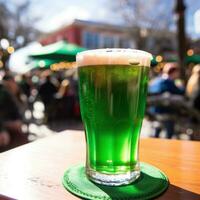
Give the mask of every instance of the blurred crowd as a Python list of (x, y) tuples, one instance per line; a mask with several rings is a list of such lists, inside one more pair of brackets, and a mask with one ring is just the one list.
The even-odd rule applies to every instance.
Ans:
[(159, 74), (151, 79), (149, 85), (149, 97), (147, 103), (149, 103), (147, 108), (147, 112), (154, 123), (154, 130), (153, 137), (159, 137), (162, 130), (164, 129), (166, 132), (166, 137), (170, 139), (177, 133), (185, 133), (189, 135), (191, 139), (198, 139), (200, 134), (200, 129), (199, 125), (200, 121), (200, 65), (196, 65), (191, 68), (187, 73), (186, 81), (180, 80), (180, 69), (177, 63), (166, 63)]
[[(44, 123), (48, 124), (55, 120), (70, 119), (80, 120), (80, 112), (78, 100), (78, 93), (77, 76), (75, 70), (69, 70), (65, 72), (53, 72), (49, 70), (41, 71), (35, 71), (31, 72), (24, 75), (14, 75), (8, 71), (2, 71), (0, 75), (0, 145), (0, 152), (17, 146), (28, 142), (28, 137), (29, 135), (27, 127), (30, 121), (37, 123), (36, 119), (34, 116), (34, 102), (41, 102), (44, 107), (44, 114), (42, 120), (43, 121), (39, 123)], [(27, 118), (27, 110), (29, 114)]]
[[(80, 112), (78, 94), (77, 72), (74, 68), (69, 70), (53, 72), (50, 70), (35, 70), (23, 75), (14, 75), (9, 71), (1, 71), (0, 74), (0, 152), (28, 142), (28, 129), (24, 128), (28, 124), (30, 120), (34, 120), (34, 102), (41, 102), (44, 106), (44, 116), (42, 119), (42, 123), (48, 124), (56, 120), (69, 119), (80, 120)], [(177, 63), (166, 63), (160, 72), (155, 74), (152, 68), (150, 73), (149, 92), (147, 103), (147, 110), (146, 117), (152, 122), (154, 130), (153, 137), (159, 137), (162, 130), (165, 130), (167, 138), (171, 138), (176, 135), (178, 122), (180, 121), (179, 132), (183, 131), (188, 133), (192, 136), (196, 131), (200, 135), (198, 126), (200, 118), (200, 65), (197, 65), (192, 68), (188, 74), (187, 81), (183, 82), (180, 78), (180, 69)], [(186, 130), (180, 130), (184, 125), (186, 126)], [(29, 118), (26, 117), (27, 109), (29, 112)]]

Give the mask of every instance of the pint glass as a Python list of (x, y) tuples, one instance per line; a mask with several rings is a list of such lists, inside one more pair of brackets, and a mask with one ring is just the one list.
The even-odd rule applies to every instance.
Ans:
[(139, 137), (145, 110), (149, 67), (152, 56), (148, 53), (140, 50), (124, 49), (101, 49), (82, 52), (77, 55), (77, 60), (79, 79), (79, 90), (81, 114), (85, 129), (86, 145), (86, 174), (89, 179), (96, 183), (114, 186), (128, 184), (137, 179), (140, 175), (140, 170), (138, 157)]

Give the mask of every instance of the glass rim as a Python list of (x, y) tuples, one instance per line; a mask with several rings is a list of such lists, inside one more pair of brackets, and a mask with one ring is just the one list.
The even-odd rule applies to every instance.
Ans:
[(133, 63), (138, 63), (139, 66), (149, 66), (150, 68), (150, 63), (153, 57), (152, 54), (142, 50), (126, 48), (105, 48), (103, 49), (95, 49), (83, 51), (78, 53), (76, 56), (77, 67), (87, 66), (90, 65), (99, 65), (120, 64), (129, 65)]
[(117, 54), (117, 52), (122, 53), (129, 53), (127, 52), (131, 53), (145, 55), (151, 57), (152, 57), (152, 54), (146, 51), (137, 49), (125, 48), (102, 48), (98, 49), (91, 49), (87, 50), (77, 53), (77, 56), (82, 54), (93, 53), (110, 53), (114, 52), (112, 53), (116, 52)]

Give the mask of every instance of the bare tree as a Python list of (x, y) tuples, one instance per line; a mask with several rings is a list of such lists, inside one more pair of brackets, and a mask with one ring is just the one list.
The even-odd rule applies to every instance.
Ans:
[(155, 30), (169, 30), (172, 28), (173, 24), (173, 4), (172, 0), (165, 1), (159, 0), (115, 0), (117, 1), (113, 1), (112, 5), (121, 15), (124, 20), (124, 21), (128, 27), (130, 27), (129, 33), (132, 38), (134, 38), (135, 42), (136, 42), (137, 48), (142, 48), (144, 47), (145, 35), (150, 34), (151, 34), (152, 29), (155, 33)]
[[(4, 1), (5, 0), (0, 0), (0, 40), (3, 38), (7, 39), (12, 46), (16, 49), (26, 45), (28, 43), (35, 40), (39, 34), (39, 31), (34, 28), (34, 23), (38, 19), (34, 18), (31, 18), (29, 14), (30, 2), (29, 0), (26, 1), (20, 4), (15, 4), (11, 1), (10, 0)], [(0, 45), (1, 56), (0, 60), (1, 59), (4, 63), (5, 66), (7, 61), (9, 57), (8, 51), (1, 49)]]
[(8, 35), (8, 25), (5, 19), (8, 19), (10, 15), (10, 13), (6, 6), (1, 1), (0, 4), (0, 38), (3, 38)]
[[(30, 3), (31, 2), (27, 1), (26, 2), (20, 5), (15, 8), (15, 13), (13, 14), (13, 18), (15, 18), (15, 20), (13, 20), (13, 25), (12, 23), (13, 30), (12, 30), (16, 38), (21, 38), (21, 43), (25, 43), (29, 42), (29, 35), (32, 31), (34, 32), (32, 28), (30, 26), (27, 17), (30, 17), (27, 15), (27, 11), (29, 7)], [(20, 45), (18, 42), (17, 43), (17, 45)]]

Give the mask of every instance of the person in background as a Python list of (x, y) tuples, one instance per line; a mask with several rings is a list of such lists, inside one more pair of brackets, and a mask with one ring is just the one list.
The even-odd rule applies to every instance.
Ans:
[(30, 97), (31, 91), (31, 86), (30, 81), (28, 76), (24, 74), (23, 76), (22, 74), (21, 81), (20, 80), (19, 85), (24, 94), (26, 95), (27, 99)]
[(57, 112), (59, 116), (57, 117), (66, 118), (73, 118), (74, 114), (75, 100), (75, 93), (74, 89), (71, 84), (71, 83), (68, 79), (64, 79), (61, 83), (60, 87), (56, 95), (55, 94), (57, 102), (56, 104), (57, 106)]
[(52, 109), (52, 103), (54, 102), (55, 94), (56, 94), (58, 89), (56, 85), (52, 80), (51, 75), (47, 75), (44, 80), (39, 86), (38, 90), (38, 94), (44, 104), (45, 108), (46, 119), (48, 119), (48, 116), (52, 110), (51, 107)]
[[(183, 95), (184, 93), (184, 88), (176, 86), (175, 81), (180, 75), (180, 71), (178, 65), (175, 63), (166, 63), (164, 67), (161, 75), (150, 82), (149, 89), (150, 96), (151, 95), (161, 95), (165, 93), (167, 93), (171, 95)], [(171, 116), (169, 115), (174, 113), (173, 109), (168, 106), (164, 106), (162, 105), (156, 106), (157, 105), (150, 107), (150, 111), (152, 115), (157, 115), (161, 116), (162, 120), (161, 119), (162, 127), (166, 128), (167, 138), (171, 138), (174, 134), (174, 120), (169, 117), (165, 117), (167, 116)], [(155, 137), (159, 137), (162, 128), (159, 126), (155, 128), (155, 132), (154, 135)]]
[(1, 126), (1, 130), (4, 134), (3, 133), (4, 137), (8, 132), (9, 134), (8, 138), (7, 136), (7, 142), (10, 137), (9, 148), (12, 148), (19, 145), (24, 144), (28, 142), (27, 135), (22, 132), (22, 124), (23, 114), (25, 110), (25, 102), (23, 98), (19, 88), (13, 77), (10, 75), (5, 75), (3, 78), (2, 82), (0, 85), (0, 114)]
[(8, 132), (4, 129), (2, 124), (0, 121), (0, 152), (3, 152), (5, 149), (6, 151), (6, 149), (10, 142), (10, 136)]
[(161, 94), (165, 92), (168, 92), (172, 94), (184, 94), (184, 89), (183, 87), (179, 87), (175, 84), (175, 80), (179, 78), (180, 74), (180, 70), (177, 64), (178, 63), (166, 63), (163, 68), (161, 75), (150, 82), (149, 92), (152, 93), (156, 93)]
[(200, 111), (200, 64), (199, 64), (195, 66), (194, 65), (192, 72), (192, 73), (188, 81), (186, 88), (186, 93), (191, 102), (193, 107), (199, 111)]

